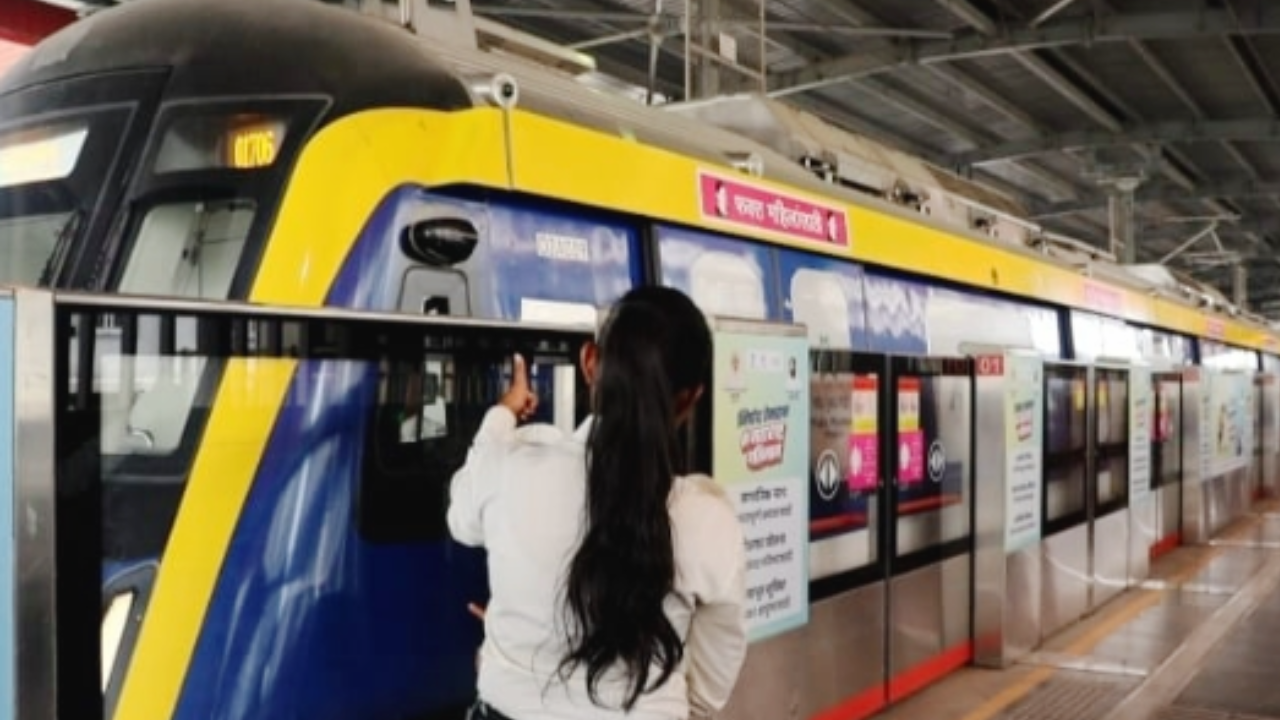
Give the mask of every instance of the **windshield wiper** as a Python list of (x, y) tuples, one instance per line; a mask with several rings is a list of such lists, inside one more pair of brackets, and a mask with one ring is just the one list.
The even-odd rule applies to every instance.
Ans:
[(76, 208), (59, 229), (56, 241), (53, 250), (42, 271), (39, 281), (39, 286), (44, 287), (52, 286), (54, 278), (60, 274), (71, 246), (71, 240), (75, 237), (86, 214), (82, 208)]

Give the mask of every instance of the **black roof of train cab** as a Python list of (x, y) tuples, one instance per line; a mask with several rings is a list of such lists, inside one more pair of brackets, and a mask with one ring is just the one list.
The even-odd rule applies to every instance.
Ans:
[(46, 39), (0, 79), (0, 96), (19, 89), (87, 75), (149, 69), (167, 71), (165, 100), (236, 96), (323, 95), (331, 98), (330, 118), (373, 107), (420, 107), (444, 110), (467, 108), (473, 104), (462, 82), (427, 54), (417, 36), (393, 24), (313, 0), (133, 0), (78, 21)]

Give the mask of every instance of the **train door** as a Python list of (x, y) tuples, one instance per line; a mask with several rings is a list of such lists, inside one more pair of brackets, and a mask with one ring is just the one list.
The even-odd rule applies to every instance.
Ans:
[(1182, 442), (1183, 386), (1181, 373), (1154, 373), (1152, 380), (1154, 391), (1154, 418), (1151, 437), (1152, 489), (1155, 496), (1155, 543), (1149, 551), (1153, 559), (1178, 546), (1181, 542), (1182, 524), (1183, 462)]
[(819, 671), (806, 673), (804, 680), (805, 717), (839, 706), (856, 717), (865, 717), (888, 704), (886, 612), (885, 492), (889, 471), (884, 440), (887, 434), (888, 372), (886, 356), (822, 350), (813, 353), (811, 387), (809, 570), (810, 574), (811, 626), (822, 631), (825, 640), (807, 643), (809, 665)]
[(1085, 614), (1088, 606), (1089, 574), (1087, 497), (1089, 456), (1088, 419), (1088, 366), (1065, 362), (1045, 363), (1044, 378), (1044, 481), (1042, 489), (1042, 539), (1040, 639), (1045, 639)]
[(811, 381), (810, 585), (811, 627), (823, 629), (806, 647), (811, 672), (804, 678), (805, 715), (839, 712), (842, 717), (862, 718), (901, 699), (971, 660), (973, 385), (969, 360), (815, 351)]
[(886, 661), (888, 702), (895, 702), (954, 669), (966, 664), (972, 659), (972, 507), (973, 389), (972, 364), (970, 360), (921, 357), (893, 357), (889, 361), (891, 398), (888, 409), (890, 431), (886, 433), (889, 484), (881, 496), (883, 522), (880, 537), (886, 581)]
[(1130, 426), (1129, 368), (1098, 366), (1092, 369), (1093, 466), (1089, 475), (1090, 495), (1088, 500), (1090, 573), (1091, 581), (1089, 606), (1096, 609), (1127, 588), (1129, 576), (1127, 553), (1116, 553), (1115, 548), (1129, 546), (1131, 532), (1129, 507), (1130, 469)]

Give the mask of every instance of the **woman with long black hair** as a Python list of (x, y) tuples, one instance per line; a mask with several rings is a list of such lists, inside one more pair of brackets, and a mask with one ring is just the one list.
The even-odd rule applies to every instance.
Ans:
[(485, 613), (486, 637), (481, 653), (478, 702), (472, 717), (494, 720), (680, 720), (710, 716), (726, 704), (746, 652), (743, 536), (730, 500), (708, 476), (680, 476), (679, 429), (687, 421), (710, 379), (713, 341), (704, 316), (687, 296), (669, 288), (645, 287), (628, 292), (612, 309), (597, 336), (581, 353), (582, 370), (591, 389), (592, 416), (572, 435), (546, 425), (516, 426), (536, 409), (523, 361), (517, 356), (511, 389), (485, 417), (466, 462), (453, 479), (448, 522), (457, 542), (487, 548), (491, 597)]

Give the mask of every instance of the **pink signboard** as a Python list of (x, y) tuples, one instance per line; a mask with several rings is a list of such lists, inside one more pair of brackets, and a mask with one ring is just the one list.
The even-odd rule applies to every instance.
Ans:
[(805, 242), (848, 249), (851, 242), (850, 222), (846, 209), (836, 204), (819, 203), (748, 183), (730, 176), (698, 171), (699, 208), (703, 218), (754, 230), (768, 232)]
[(1122, 314), (1124, 310), (1124, 297), (1120, 290), (1104, 285), (1087, 280), (1083, 281), (1083, 294), (1085, 304), (1093, 309), (1104, 312)]
[(899, 443), (900, 471), (899, 482), (904, 485), (916, 484), (923, 480), (925, 460), (924, 455), (924, 431), (913, 431), (899, 434)]
[(848, 448), (848, 465), (847, 482), (850, 490), (858, 492), (875, 491), (878, 486), (878, 424), (877, 401), (878, 378), (874, 375), (854, 377), (852, 392), (852, 414)]
[(920, 424), (920, 407), (921, 385), (920, 378), (898, 378), (897, 399), (898, 405), (899, 483), (906, 485), (918, 483), (923, 480), (925, 463), (924, 450), (924, 434)]

